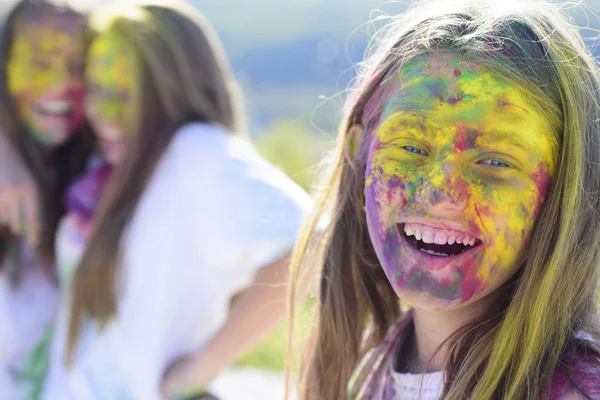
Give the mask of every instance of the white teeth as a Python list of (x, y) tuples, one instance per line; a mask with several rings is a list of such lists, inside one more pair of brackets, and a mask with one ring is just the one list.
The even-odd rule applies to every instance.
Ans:
[(71, 110), (72, 104), (67, 101), (56, 100), (54, 101), (47, 101), (39, 104), (41, 109), (45, 112), (55, 114), (62, 114), (67, 112)]
[[(418, 240), (428, 244), (447, 245), (458, 244), (462, 244), (466, 246), (474, 246), (477, 239), (465, 233), (461, 233), (456, 231), (449, 231), (442, 229), (434, 228), (416, 223), (412, 224), (406, 223), (404, 226), (404, 231), (407, 236), (413, 236)], [(445, 253), (439, 253), (438, 255), (442, 255)]]
[(434, 240), (433, 241), (435, 244), (442, 245), (446, 244), (448, 241), (448, 237), (446, 233), (442, 231), (437, 231), (434, 236)]
[(428, 254), (432, 255), (439, 256), (447, 257), (449, 255), (446, 253), (439, 253), (432, 250), (419, 249), (421, 251)]
[(422, 241), (429, 244), (433, 243), (433, 232), (429, 229), (426, 228), (423, 232), (422, 237)]
[(451, 233), (448, 238), (448, 244), (452, 245), (453, 244), (454, 244), (456, 240), (456, 236), (455, 233)]

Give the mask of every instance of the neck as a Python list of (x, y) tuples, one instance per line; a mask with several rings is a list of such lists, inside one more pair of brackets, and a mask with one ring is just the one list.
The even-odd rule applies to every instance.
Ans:
[(406, 351), (399, 363), (403, 370), (414, 373), (431, 372), (444, 370), (449, 354), (451, 344), (447, 340), (456, 331), (484, 313), (485, 309), (481, 301), (476, 302), (451, 311), (441, 311), (417, 309), (413, 309), (413, 315), (414, 333), (407, 342)]

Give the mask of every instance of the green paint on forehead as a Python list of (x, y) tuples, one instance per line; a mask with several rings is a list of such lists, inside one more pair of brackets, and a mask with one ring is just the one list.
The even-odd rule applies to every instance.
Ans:
[[(415, 110), (424, 111), (436, 109), (440, 103), (445, 103), (451, 106), (460, 103), (467, 103), (484, 98), (493, 103), (500, 105), (504, 104), (503, 94), (510, 88), (510, 84), (488, 69), (480, 65), (462, 59), (460, 55), (448, 53), (436, 53), (418, 57), (405, 63), (402, 67), (392, 83), (395, 92), (383, 107), (382, 118), (387, 118), (392, 114), (399, 111), (411, 111)], [(484, 110), (477, 110), (469, 109), (468, 114), (455, 116), (465, 120), (481, 120)]]

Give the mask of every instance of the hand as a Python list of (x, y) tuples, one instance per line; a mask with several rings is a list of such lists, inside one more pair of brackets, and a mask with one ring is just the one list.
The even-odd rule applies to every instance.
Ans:
[(204, 392), (205, 388), (215, 375), (212, 371), (204, 370), (201, 366), (206, 363), (200, 363), (197, 358), (189, 356), (184, 356), (172, 363), (168, 368), (163, 378), (162, 387), (162, 392), (165, 397), (169, 399), (182, 399), (189, 398)]
[(31, 173), (18, 156), (16, 152), (12, 152), (7, 148), (0, 148), (0, 225), (7, 225), (15, 235), (25, 235), (28, 244), (32, 247), (37, 247), (39, 242), (40, 228), (39, 203), (39, 197), (36, 183)]

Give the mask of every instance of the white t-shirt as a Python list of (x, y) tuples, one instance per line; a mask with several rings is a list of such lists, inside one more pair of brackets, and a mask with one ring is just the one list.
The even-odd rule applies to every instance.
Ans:
[(3, 268), (0, 272), (0, 399), (13, 400), (29, 399), (41, 385), (44, 377), (48, 342), (58, 306), (58, 291), (56, 285), (49, 276), (35, 254), (34, 250), (27, 246), (22, 239), (20, 246), (20, 255), (22, 269), (18, 283), (12, 283), (8, 275), (8, 268)]
[(388, 400), (439, 400), (443, 392), (444, 384), (444, 372), (440, 371), (436, 372), (419, 374), (401, 373), (392, 370), (391, 375), (393, 379), (393, 394)]
[[(122, 263), (117, 317), (100, 333), (96, 324), (89, 322), (83, 327), (72, 368), (68, 370), (63, 365), (69, 306), (66, 297), (60, 314), (53, 343), (51, 365), (42, 400), (147, 400), (160, 399), (159, 387), (166, 367), (179, 356), (193, 352), (206, 344), (226, 320), (231, 296), (251, 283), (256, 270), (278, 259), (291, 250), (302, 218), (312, 205), (311, 197), (273, 166), (264, 161), (247, 141), (232, 136), (219, 127), (200, 123), (190, 123), (179, 130), (166, 150), (142, 196), (121, 243)], [(76, 253), (74, 247), (59, 242), (69, 237), (69, 226), (60, 226), (57, 249), (70, 249), (71, 255)]]

